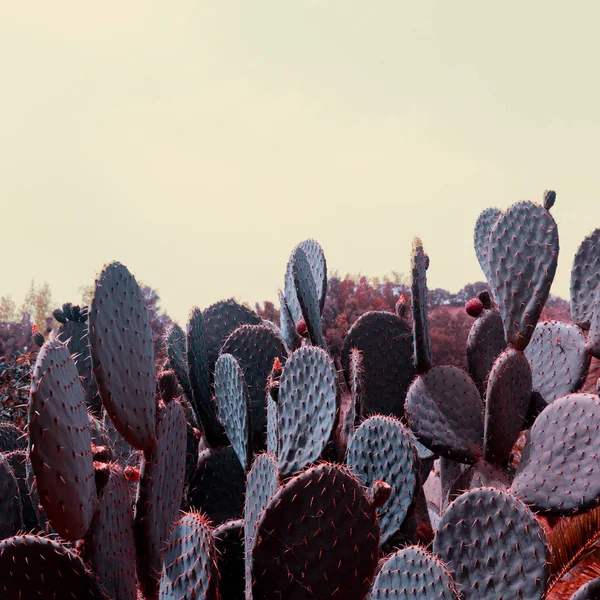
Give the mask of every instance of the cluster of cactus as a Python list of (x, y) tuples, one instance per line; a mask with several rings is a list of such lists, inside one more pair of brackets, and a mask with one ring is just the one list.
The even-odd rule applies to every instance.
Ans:
[[(539, 321), (556, 269), (559, 248), (557, 226), (550, 212), (556, 194), (547, 192), (542, 205), (521, 201), (503, 212), (487, 208), (475, 224), (475, 249), (490, 289), (467, 303), (466, 311), (475, 318), (467, 344), (468, 371), (435, 364), (428, 332), (427, 295), (428, 256), (418, 238), (412, 248), (412, 301), (400, 298), (395, 312), (367, 312), (350, 327), (337, 366), (326, 349), (321, 320), (327, 288), (327, 267), (322, 247), (313, 239), (302, 242), (291, 253), (280, 298), (280, 327), (231, 299), (191, 311), (185, 332), (174, 324), (165, 337), (168, 361), (157, 375), (147, 310), (135, 277), (119, 262), (106, 266), (97, 278), (90, 310), (66, 305), (54, 315), (61, 325), (55, 339), (43, 341), (32, 376), (27, 433), (0, 423), (0, 598), (221, 599), (535, 599), (545, 598), (557, 581), (547, 529), (548, 518), (562, 518), (593, 509), (600, 501), (600, 398), (580, 392), (592, 357), (600, 358), (600, 229), (585, 238), (574, 259), (571, 283), (571, 308), (574, 324)], [(572, 598), (597, 599), (600, 581), (588, 581)]]

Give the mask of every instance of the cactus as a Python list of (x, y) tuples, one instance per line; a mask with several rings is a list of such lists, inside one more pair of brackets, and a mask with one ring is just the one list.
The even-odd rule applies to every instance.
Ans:
[(219, 590), (220, 598), (231, 600), (244, 600), (245, 596), (244, 536), (244, 521), (240, 519), (225, 522), (213, 530), (213, 540), (215, 545), (217, 557), (217, 568), (220, 576), (219, 583)]
[(392, 598), (399, 600), (409, 600), (434, 598), (441, 600), (458, 600), (459, 596), (454, 581), (442, 562), (435, 556), (420, 546), (411, 546), (399, 550), (387, 557), (378, 572), (367, 600), (382, 600)]
[(4, 455), (0, 452), (0, 539), (11, 537), (21, 530), (23, 526), (23, 514), (20, 493), (18, 483), (10, 464)]
[(27, 439), (25, 435), (21, 430), (11, 423), (5, 422), (0, 422), (0, 452), (9, 452), (17, 450), (25, 450), (27, 447)]
[(492, 279), (489, 257), (489, 251), (490, 233), (493, 226), (502, 213), (498, 208), (486, 208), (480, 214), (476, 222), (474, 230), (474, 248), (479, 263), (487, 281), (490, 284), (492, 293), (496, 291), (491, 285)]
[(277, 406), (278, 414), (278, 447), (277, 452), (280, 476), (286, 477), (299, 471), (309, 464), (316, 461), (323, 453), (330, 439), (335, 423), (337, 409), (336, 398), (337, 391), (335, 367), (331, 358), (323, 349), (309, 346), (300, 349), (293, 353), (286, 363), (281, 377), (279, 395)]
[(597, 600), (598, 597), (600, 597), (600, 578), (595, 579), (585, 584), (581, 587), (571, 596), (571, 600)]
[(593, 314), (593, 307), (597, 290), (600, 284), (600, 228), (596, 229), (583, 240), (577, 251), (572, 265), (570, 285), (570, 303), (572, 319), (578, 326), (585, 330), (589, 329)]
[(432, 367), (432, 358), (431, 343), (429, 333), (427, 299), (427, 284), (426, 271), (429, 266), (429, 257), (424, 251), (420, 238), (415, 238), (413, 242), (411, 263), (412, 281), (411, 289), (412, 301), (413, 334), (414, 344), (414, 365), (417, 372), (422, 374)]
[(242, 370), (236, 358), (230, 354), (221, 354), (216, 364), (215, 371), (215, 399), (219, 418), (244, 471), (248, 470), (252, 448), (249, 437), (251, 428), (250, 399)]
[(280, 310), (280, 330), (282, 338), (289, 351), (292, 351), (299, 347), (301, 339), (299, 334), (297, 333), (295, 323), (292, 317), (284, 295), (281, 291), (279, 294)]
[(65, 344), (56, 339), (45, 343), (38, 355), (32, 376), (29, 409), (29, 424), (28, 428), (30, 456), (40, 501), (53, 529), (64, 538), (73, 542), (81, 538), (89, 527), (96, 501), (90, 429), (84, 394), (76, 367)]
[(410, 433), (397, 418), (386, 416), (373, 416), (362, 422), (355, 432), (349, 444), (347, 462), (348, 467), (357, 475), (364, 486), (370, 487), (377, 481), (383, 481), (391, 486), (391, 497), (378, 511), (381, 534), (381, 544), (385, 542), (400, 529), (416, 496), (418, 481), (418, 471), (417, 452), (412, 442)]
[(305, 598), (307, 593), (316, 598), (343, 598), (351, 600), (364, 598), (369, 589), (377, 565), (379, 540), (379, 529), (374, 507), (370, 504), (360, 484), (345, 468), (328, 463), (324, 463), (306, 470), (283, 485), (270, 500), (257, 526), (255, 543), (252, 552), (252, 594), (255, 599)]
[(217, 600), (218, 572), (216, 566), (217, 559), (213, 532), (209, 521), (200, 513), (192, 512), (183, 515), (177, 522), (171, 533), (169, 542), (165, 555), (165, 563), (160, 584), (160, 600), (172, 600), (184, 598), (193, 598), (199, 600)]
[[(9, 464), (16, 480), (18, 487), (21, 504), (23, 529), (28, 532), (40, 529), (37, 516), (37, 507), (33, 507), (33, 501), (27, 483), (27, 463), (28, 459), (26, 451), (22, 450), (17, 450), (4, 454), (4, 457)], [(0, 503), (4, 500), (0, 497)], [(11, 495), (9, 492), (8, 496), (10, 499)], [(5, 514), (4, 510), (1, 514)]]
[(600, 499), (600, 455), (597, 451), (600, 426), (600, 401), (596, 395), (586, 394), (573, 394), (556, 400), (546, 407), (536, 420), (522, 454), (522, 458), (511, 488), (524, 502), (540, 512), (556, 515), (568, 514), (593, 507)]
[(193, 397), (189, 379), (186, 351), (186, 335), (178, 324), (172, 323), (166, 331), (165, 340), (165, 346), (170, 366), (175, 372), (180, 385), (187, 399), (191, 401)]
[(0, 597), (8, 599), (35, 598), (71, 598), (83, 600), (107, 600), (97, 580), (75, 552), (48, 538), (30, 535), (22, 535), (0, 540)]
[(361, 316), (350, 329), (342, 347), (341, 356), (345, 379), (349, 386), (353, 385), (353, 375), (351, 359), (353, 348), (358, 349), (362, 353), (361, 376), (362, 388), (360, 414), (369, 414), (376, 413), (401, 417), (404, 413), (404, 401), (408, 388), (414, 377), (415, 371), (412, 363), (413, 347), (411, 330), (404, 320), (394, 314), (383, 312), (368, 312)]
[(543, 529), (529, 509), (512, 494), (489, 488), (476, 488), (460, 496), (450, 505), (442, 516), (432, 549), (448, 567), (464, 600), (495, 600), (499, 598), (542, 599), (549, 574), (549, 554)]
[(104, 268), (96, 280), (94, 294), (89, 315), (89, 336), (93, 368), (103, 405), (118, 431), (128, 443), (139, 450), (150, 451), (155, 447), (156, 395), (154, 349), (147, 308), (138, 284), (126, 267), (114, 261)]

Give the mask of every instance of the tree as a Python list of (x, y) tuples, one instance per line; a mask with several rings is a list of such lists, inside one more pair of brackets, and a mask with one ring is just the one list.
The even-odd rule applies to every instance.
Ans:
[(16, 321), (17, 317), (16, 305), (11, 296), (10, 295), (0, 297), (0, 322), (12, 322)]
[(21, 311), (22, 314), (29, 314), (42, 333), (48, 333), (52, 327), (52, 321), (50, 321), (50, 329), (46, 319), (52, 319), (52, 296), (49, 285), (46, 282), (37, 288), (33, 279), (30, 288), (25, 298)]

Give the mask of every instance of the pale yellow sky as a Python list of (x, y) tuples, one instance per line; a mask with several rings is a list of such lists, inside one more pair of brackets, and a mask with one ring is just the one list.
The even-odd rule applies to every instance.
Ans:
[(495, 2), (249, 0), (109, 0), (102, 2), (31, 1), (0, 4), (0, 194), (3, 252), (0, 293), (21, 302), (32, 278), (50, 282), (56, 303), (78, 298), (78, 292), (108, 260), (121, 260), (142, 280), (158, 289), (167, 312), (183, 323), (192, 304), (203, 307), (223, 297), (276, 301), (290, 250), (302, 239), (313, 236), (323, 244), (330, 268), (379, 276), (395, 271), (408, 272), (411, 240), (419, 234), (431, 258), (429, 284), (455, 290), (482, 277), (472, 246), (472, 229), (478, 213), (488, 205), (504, 208), (520, 199), (540, 200), (544, 188), (555, 188), (559, 197), (552, 213), (559, 224), (561, 254), (554, 292), (567, 297), (571, 261), (580, 240), (600, 223), (596, 186), (600, 137), (600, 86), (598, 79), (600, 3), (555, 1)]

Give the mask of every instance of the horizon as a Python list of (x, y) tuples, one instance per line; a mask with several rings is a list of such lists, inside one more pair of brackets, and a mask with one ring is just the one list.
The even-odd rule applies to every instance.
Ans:
[(600, 224), (600, 208), (595, 198), (595, 150), (600, 134), (600, 89), (593, 76), (600, 43), (594, 30), (600, 6), (590, 2), (580, 14), (559, 2), (509, 3), (503, 9), (470, 1), (459, 7), (430, 1), (414, 5), (385, 1), (372, 7), (350, 0), (340, 7), (307, 0), (292, 4), (266, 0), (251, 6), (237, 0), (227, 6), (158, 0), (151, 5), (135, 0), (123, 5), (112, 0), (99, 7), (63, 0), (47, 5), (6, 4), (0, 7), (0, 45), (5, 86), (0, 113), (4, 142), (0, 154), (4, 169), (0, 184), (5, 247), (15, 258), (5, 259), (0, 291), (20, 304), (32, 280), (50, 285), (56, 305), (81, 299), (79, 292), (108, 261), (120, 260), (143, 282), (158, 290), (164, 311), (183, 324), (192, 305), (203, 307), (231, 296), (249, 304), (277, 298), (291, 249), (304, 238), (315, 237), (323, 246), (328, 262), (342, 273), (408, 273), (411, 239), (420, 236), (431, 259), (429, 286), (455, 292), (466, 283), (483, 279), (472, 245), (473, 226), (480, 211), (491, 205), (503, 209), (523, 198), (541, 202), (544, 189), (556, 189), (558, 201), (551, 211), (559, 227), (561, 251), (552, 294), (568, 299), (571, 262), (582, 239)]

